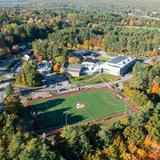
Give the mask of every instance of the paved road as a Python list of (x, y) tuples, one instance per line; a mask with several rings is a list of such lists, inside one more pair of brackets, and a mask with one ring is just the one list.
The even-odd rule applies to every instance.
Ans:
[[(55, 83), (56, 79), (55, 80), (54, 75), (50, 77), (53, 77), (49, 80), (54, 80), (54, 84), (50, 83), (50, 85), (40, 87), (34, 88), (36, 87), (30, 88), (20, 88), (16, 87), (16, 92), (21, 93), (21, 95), (25, 97), (30, 96), (32, 96), (32, 98), (41, 97), (47, 97), (52, 95), (53, 94), (58, 93), (58, 94), (71, 92), (83, 89), (94, 88), (107, 86), (109, 87), (113, 85), (113, 84), (117, 84), (122, 83), (130, 79), (131, 78), (131, 74), (127, 74), (126, 76), (121, 78), (121, 79), (114, 82), (105, 82), (97, 84), (91, 85), (83, 85), (83, 84), (78, 86), (71, 84), (66, 80), (63, 79), (63, 80)], [(47, 81), (50, 79), (46, 78)]]
[(0, 85), (0, 112), (4, 111), (3, 100), (3, 92), (5, 88), (9, 83), (7, 80), (6, 82), (5, 82), (1, 84)]
[(9, 56), (9, 57), (3, 60), (0, 60), (0, 71), (3, 71), (7, 69), (7, 67), (17, 58), (14, 56)]
[(113, 83), (113, 84), (122, 83), (131, 79), (132, 75), (133, 74), (126, 74), (126, 75), (119, 80), (118, 80), (114, 82)]
[[(4, 108), (3, 103), (3, 93), (5, 88), (9, 83), (12, 78), (13, 78), (15, 72), (16, 73), (17, 73), (22, 69), (22, 65), (23, 63), (21, 61), (14, 66), (13, 69), (14, 73), (10, 73), (9, 73), (5, 71), (8, 66), (14, 61), (16, 57), (14, 56), (12, 57), (11, 57), (2, 61), (1, 59), (0, 68), (0, 76), (4, 77), (5, 79), (5, 81), (4, 82), (0, 84), (0, 111), (1, 113), (1, 109)], [(24, 51), (20, 52), (19, 56), (21, 57), (30, 49), (25, 49)]]

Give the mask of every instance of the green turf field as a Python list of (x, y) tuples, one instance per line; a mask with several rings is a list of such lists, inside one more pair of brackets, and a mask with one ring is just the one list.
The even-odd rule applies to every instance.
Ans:
[[(111, 92), (104, 88), (104, 89), (97, 90), (84, 92), (76, 94), (71, 94), (68, 96), (63, 96), (55, 99), (51, 99), (46, 101), (42, 101), (37, 103), (33, 103), (32, 106), (32, 111), (36, 111), (36, 116), (43, 131), (47, 130), (51, 128), (59, 128), (64, 126), (65, 124), (65, 118), (64, 111), (69, 111), (68, 118), (68, 123), (71, 124), (76, 124), (82, 122), (99, 119), (108, 116), (118, 113), (121, 113), (125, 111), (125, 107), (126, 107), (126, 111), (128, 111), (132, 109), (130, 107), (125, 105), (121, 100), (114, 96)], [(29, 129), (27, 130), (32, 130), (34, 124), (29, 112), (26, 107), (26, 111), (23, 113), (23, 117), (25, 124), (25, 126)], [(86, 105), (86, 109), (78, 109), (77, 110), (76, 105), (78, 102)]]

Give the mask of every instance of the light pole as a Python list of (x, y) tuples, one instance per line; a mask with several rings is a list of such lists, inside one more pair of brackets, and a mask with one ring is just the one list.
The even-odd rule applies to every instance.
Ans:
[(67, 127), (67, 116), (69, 113), (69, 111), (65, 111), (63, 112), (65, 115), (65, 123)]
[(126, 115), (126, 108), (127, 110), (126, 106), (127, 107), (125, 103), (125, 112), (124, 112)]

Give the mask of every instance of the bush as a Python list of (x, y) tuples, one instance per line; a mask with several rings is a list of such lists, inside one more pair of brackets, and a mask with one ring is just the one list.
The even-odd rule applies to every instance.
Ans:
[(1, 75), (0, 77), (0, 83), (3, 83), (4, 81), (4, 79)]

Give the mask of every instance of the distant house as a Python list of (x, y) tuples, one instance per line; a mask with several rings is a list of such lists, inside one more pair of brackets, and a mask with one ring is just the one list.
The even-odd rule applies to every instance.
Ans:
[(82, 65), (80, 64), (71, 64), (73, 65), (69, 65), (68, 70), (68, 72), (71, 76), (78, 77), (81, 75), (82, 67)]
[(49, 73), (51, 72), (52, 66), (52, 61), (48, 62), (49, 61), (41, 61), (43, 62), (39, 62), (37, 65), (37, 70), (40, 74)]

